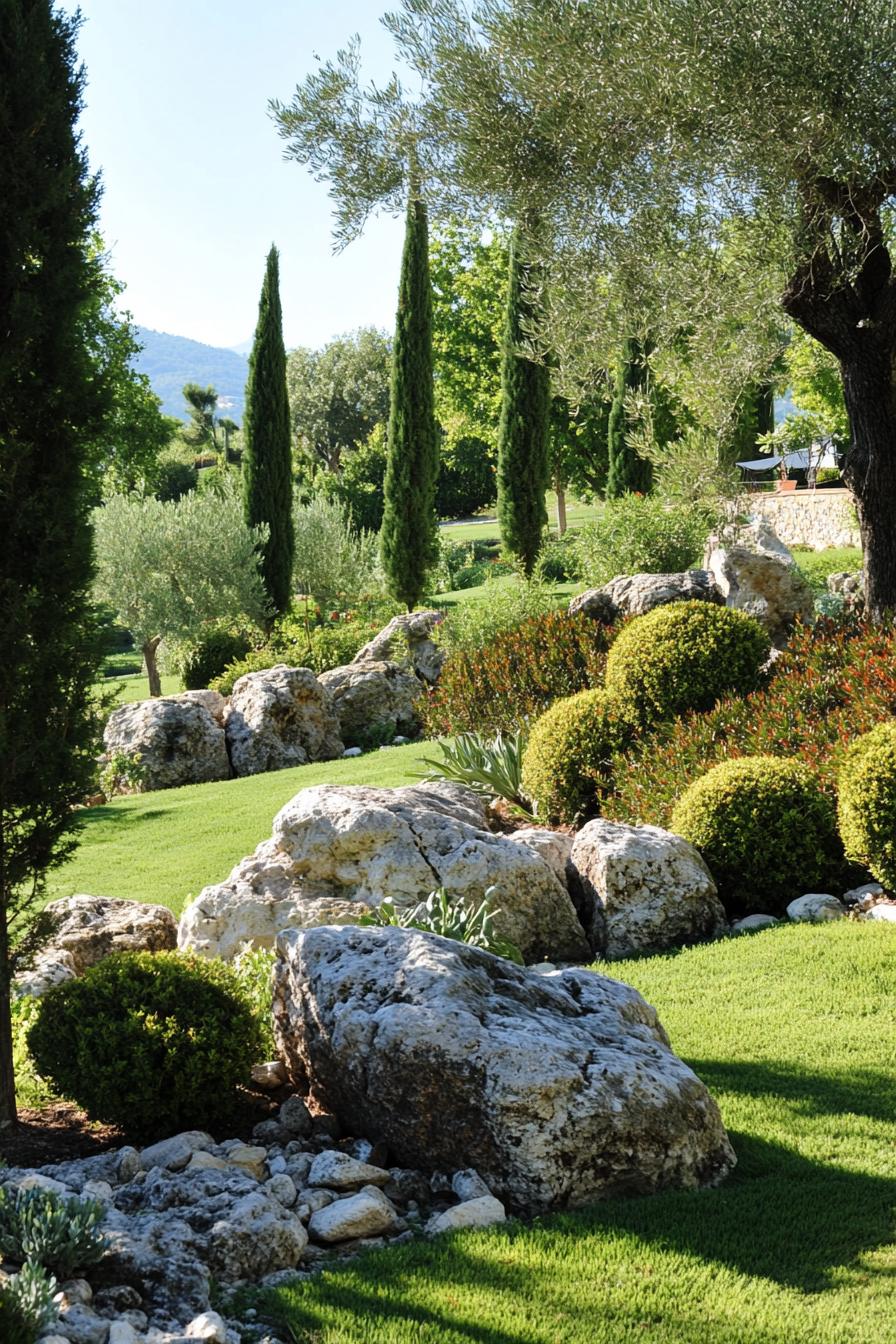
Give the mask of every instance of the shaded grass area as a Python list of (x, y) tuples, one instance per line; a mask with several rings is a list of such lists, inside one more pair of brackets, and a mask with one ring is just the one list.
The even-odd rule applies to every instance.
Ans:
[(176, 913), (206, 885), (225, 880), (233, 866), (270, 834), (274, 814), (301, 789), (316, 784), (362, 784), (388, 787), (415, 782), (414, 775), (426, 771), (421, 761), (432, 744), (420, 743), (373, 752), (361, 757), (326, 762), (219, 783), (197, 785), (116, 799), (103, 806), (83, 810), (81, 842), (73, 858), (52, 875), (48, 896), (52, 899), (79, 893), (140, 900), (165, 905)]
[(858, 572), (862, 567), (862, 550), (855, 547), (841, 547), (816, 551), (796, 549), (793, 553), (798, 566), (817, 596), (827, 591), (827, 579), (829, 575), (841, 572)]
[(896, 1030), (896, 929), (845, 923), (825, 926), (789, 926), (660, 958), (614, 965), (613, 974), (636, 985), (658, 1009), (675, 1049), (691, 1063), (718, 1099), (740, 1161), (734, 1175), (717, 1189), (600, 1204), (582, 1212), (368, 1254), (353, 1264), (268, 1295), (264, 1305), (299, 1344), (548, 1344), (843, 1344), (896, 1342)]

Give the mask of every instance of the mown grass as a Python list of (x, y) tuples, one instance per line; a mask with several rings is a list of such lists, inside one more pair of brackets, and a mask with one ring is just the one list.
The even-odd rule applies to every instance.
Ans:
[(613, 974), (636, 985), (658, 1009), (676, 1050), (690, 1062), (716, 1095), (738, 1154), (739, 1166), (723, 1187), (606, 1203), (575, 1213), (371, 1253), (351, 1264), (268, 1295), (264, 1306), (297, 1344), (635, 1344), (891, 1344), (896, 1338), (896, 1030), (896, 929), (843, 922), (833, 926), (791, 926), (697, 948), (676, 956), (613, 965)]
[[(146, 673), (136, 675), (107, 677), (97, 683), (98, 691), (113, 696), (112, 707), (149, 698), (149, 689)], [(180, 677), (175, 675), (163, 675), (161, 679), (162, 695), (177, 694), (183, 690), (183, 685)]]
[[(489, 516), (482, 519), (475, 519), (461, 523), (442, 524), (442, 536), (453, 542), (466, 542), (499, 539), (500, 532), (496, 516)], [(590, 504), (570, 499), (567, 503), (567, 527), (574, 530), (585, 523), (595, 521), (601, 514), (603, 507), (602, 503)], [(546, 499), (548, 514), (548, 527), (556, 534), (556, 497), (553, 492), (549, 492)]]
[(845, 571), (856, 572), (862, 568), (863, 557), (861, 549), (854, 547), (832, 548), (819, 551), (803, 550), (794, 550), (794, 559), (815, 593), (819, 595), (827, 591), (827, 580), (829, 575)]
[(361, 757), (325, 762), (237, 780), (192, 786), (114, 799), (105, 805), (83, 810), (80, 846), (72, 859), (52, 875), (48, 894), (51, 899), (81, 893), (139, 900), (166, 905), (176, 914), (206, 885), (224, 880), (234, 865), (270, 835), (272, 818), (302, 788), (323, 783), (395, 786), (414, 782), (415, 775), (425, 771), (422, 761), (432, 744), (418, 743), (374, 752)]

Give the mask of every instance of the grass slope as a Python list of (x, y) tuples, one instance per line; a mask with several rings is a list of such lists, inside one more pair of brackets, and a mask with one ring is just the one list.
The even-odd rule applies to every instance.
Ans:
[(893, 1210), (896, 1190), (896, 929), (843, 922), (827, 926), (789, 926), (660, 958), (614, 965), (614, 974), (636, 985), (658, 1009), (676, 1050), (692, 1064), (717, 1098), (740, 1160), (735, 1174), (719, 1189), (603, 1203), (586, 1211), (379, 1252), (276, 1293), (267, 1300), (296, 1344), (630, 1344), (892, 1344), (896, 1339), (896, 1251)]
[(425, 770), (420, 759), (432, 751), (432, 744), (418, 743), (351, 758), (218, 783), (197, 785), (116, 799), (103, 806), (84, 810), (81, 843), (73, 858), (53, 874), (48, 892), (52, 899), (78, 893), (134, 899), (166, 905), (176, 913), (206, 885), (224, 880), (237, 862), (270, 835), (272, 818), (302, 788), (322, 783), (395, 786), (414, 782), (414, 775)]

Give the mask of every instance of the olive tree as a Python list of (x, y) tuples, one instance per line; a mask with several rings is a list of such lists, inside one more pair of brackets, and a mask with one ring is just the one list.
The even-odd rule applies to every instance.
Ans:
[(94, 514), (97, 566), (95, 596), (114, 611), (119, 622), (130, 630), (143, 656), (152, 697), (162, 694), (157, 653), (162, 640), (188, 645), (197, 639), (206, 624), (241, 620), (260, 625), (268, 615), (267, 597), (259, 569), (260, 550), (266, 538), (266, 528), (246, 526), (237, 488), (226, 488), (219, 493), (190, 492), (176, 501), (163, 502), (152, 497), (114, 496)]

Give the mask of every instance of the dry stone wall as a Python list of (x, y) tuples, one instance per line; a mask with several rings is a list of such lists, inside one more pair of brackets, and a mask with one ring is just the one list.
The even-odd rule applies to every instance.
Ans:
[(860, 546), (860, 536), (851, 494), (847, 489), (822, 489), (750, 495), (747, 512), (752, 515), (764, 518), (787, 546), (806, 545), (818, 550), (830, 547)]

